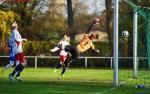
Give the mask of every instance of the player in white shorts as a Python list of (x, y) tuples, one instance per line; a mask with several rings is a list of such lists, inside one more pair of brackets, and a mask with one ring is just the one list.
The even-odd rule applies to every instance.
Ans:
[(20, 74), (23, 70), (24, 68), (27, 64), (23, 51), (22, 46), (22, 42), (24, 41), (28, 41), (26, 39), (22, 39), (21, 35), (20, 35), (19, 31), (18, 31), (16, 26), (12, 27), (12, 28), (14, 36), (15, 44), (14, 48), (15, 56), (15, 60), (17, 64), (17, 65), (13, 71), (13, 72), (9, 74), (9, 77), (12, 81), (14, 77), (14, 75), (16, 79), (20, 81), (21, 81)]
[(54, 71), (55, 73), (57, 70), (57, 69), (62, 68), (64, 65), (64, 63), (67, 58), (68, 54), (64, 49), (66, 45), (70, 45), (69, 41), (70, 41), (69, 37), (66, 36), (68, 35), (64, 35), (64, 36), (58, 44), (57, 46), (52, 49), (51, 48), (51, 52), (55, 52), (59, 50), (60, 51), (59, 53), (60, 61), (61, 62), (56, 65), (56, 69)]

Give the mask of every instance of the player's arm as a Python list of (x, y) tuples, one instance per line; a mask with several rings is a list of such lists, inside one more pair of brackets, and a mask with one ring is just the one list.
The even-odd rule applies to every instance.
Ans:
[(8, 40), (8, 47), (11, 48), (12, 46), (12, 40), (11, 36)]
[(57, 51), (61, 49), (60, 48), (61, 41), (57, 44), (59, 45), (57, 45), (52, 49), (49, 50), (52, 52), (52, 53)]
[(86, 34), (89, 34), (93, 27), (94, 26), (97, 24), (99, 24), (99, 19), (97, 18), (95, 18), (90, 26), (86, 32)]
[(27, 39), (23, 38), (22, 39), (23, 42), (27, 42)]
[(92, 29), (92, 28), (94, 25), (95, 24), (91, 24), (91, 25), (86, 32), (86, 34), (89, 34)]
[(49, 51), (53, 52), (51, 53), (58, 51), (60, 48), (56, 46), (57, 47), (55, 47)]
[(100, 51), (99, 50), (95, 48), (94, 43), (91, 48), (94, 52), (99, 53)]

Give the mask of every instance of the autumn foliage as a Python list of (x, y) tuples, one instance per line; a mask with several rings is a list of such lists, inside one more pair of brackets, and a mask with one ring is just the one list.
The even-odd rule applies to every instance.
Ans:
[(26, 3), (30, 0), (6, 0), (7, 2), (12, 3)]

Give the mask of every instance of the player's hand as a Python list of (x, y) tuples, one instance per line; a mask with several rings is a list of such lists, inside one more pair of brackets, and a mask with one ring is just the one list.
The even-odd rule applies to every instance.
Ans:
[(94, 23), (95, 24), (99, 24), (99, 18), (94, 18), (93, 24)]
[(54, 52), (53, 49), (50, 49), (50, 52), (53, 53)]
[(98, 53), (100, 52), (98, 49), (94, 49), (95, 52)]

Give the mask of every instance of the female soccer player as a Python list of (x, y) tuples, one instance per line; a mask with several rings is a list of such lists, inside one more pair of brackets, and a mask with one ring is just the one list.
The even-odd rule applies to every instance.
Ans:
[(51, 52), (55, 52), (59, 50), (60, 62), (56, 65), (56, 69), (54, 71), (55, 73), (57, 70), (57, 69), (62, 68), (64, 65), (64, 63), (68, 56), (68, 53), (64, 50), (67, 45), (70, 45), (69, 40), (70, 42), (70, 38), (66, 35), (64, 35), (64, 36), (58, 44), (57, 46), (52, 49), (51, 48)]
[(22, 38), (16, 26), (13, 26), (12, 28), (14, 36), (13, 34), (15, 42), (14, 50), (15, 48), (15, 60), (18, 65), (16, 66), (12, 73), (9, 74), (10, 81), (11, 79), (13, 81), (14, 76), (17, 76), (15, 77), (18, 81), (22, 81), (21, 77), (20, 79), (20, 74), (23, 70), (24, 68), (27, 64), (23, 51), (22, 46), (22, 42), (24, 41), (28, 41), (26, 39), (22, 39)]

